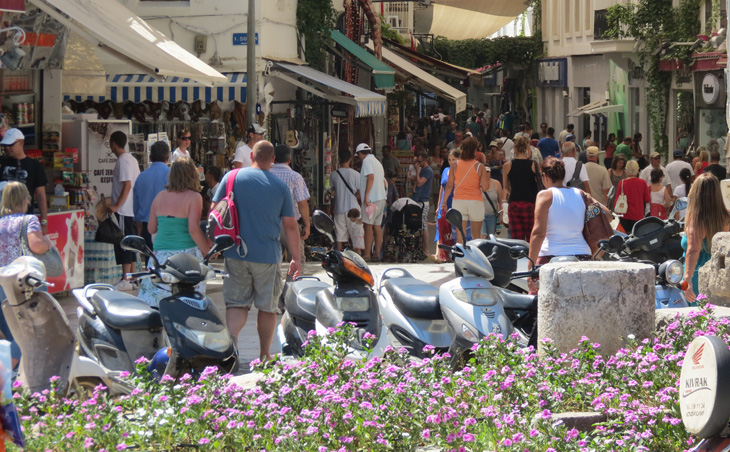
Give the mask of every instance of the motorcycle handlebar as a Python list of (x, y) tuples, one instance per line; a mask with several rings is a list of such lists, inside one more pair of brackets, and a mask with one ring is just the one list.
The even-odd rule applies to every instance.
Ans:
[(452, 247), (448, 245), (442, 244), (444, 243), (439, 243), (438, 246), (438, 248), (442, 250), (446, 250), (448, 251), (452, 250)]

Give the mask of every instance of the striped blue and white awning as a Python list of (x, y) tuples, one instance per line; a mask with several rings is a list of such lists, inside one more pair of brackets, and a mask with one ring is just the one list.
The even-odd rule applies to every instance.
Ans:
[(237, 73), (223, 73), (228, 79), (228, 83), (212, 87), (201, 84), (189, 78), (175, 77), (169, 77), (163, 81), (145, 74), (125, 74), (107, 75), (106, 90), (106, 96), (83, 96), (79, 95), (71, 96), (65, 95), (63, 100), (74, 100), (78, 102), (82, 102), (88, 99), (100, 102), (111, 100), (115, 102), (132, 101), (136, 103), (148, 100), (154, 102), (167, 101), (172, 103), (180, 101), (191, 102), (198, 100), (208, 103), (216, 100), (223, 103), (233, 101), (246, 102), (246, 73), (235, 72)]

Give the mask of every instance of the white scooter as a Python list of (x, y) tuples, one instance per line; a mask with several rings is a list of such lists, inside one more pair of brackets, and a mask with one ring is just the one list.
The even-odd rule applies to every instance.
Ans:
[[(491, 244), (492, 250), (489, 259), (477, 244), (470, 242), (465, 245), (456, 243), (453, 247), (440, 244), (440, 248), (449, 250), (453, 256), (457, 273), (456, 278), (436, 288), (415, 278), (403, 269), (388, 269), (380, 277), (378, 297), (384, 324), (392, 347), (397, 348), (404, 347), (413, 357), (424, 357), (423, 348), (427, 344), (435, 347), (437, 352), (449, 351), (455, 365), (459, 364), (470, 351), (473, 344), (492, 333), (507, 337), (516, 332), (521, 336), (520, 343), (524, 346), (531, 345), (533, 323), (537, 306), (537, 297), (515, 293), (492, 284), (496, 277), (490, 260), (503, 251), (513, 260), (526, 257), (526, 248), (522, 245), (510, 247), (505, 244)], [(452, 208), (446, 215), (447, 222), (460, 229), (462, 224), (461, 213)], [(529, 325), (524, 328), (514, 328), (515, 315), (508, 315), (515, 312), (530, 313), (530, 318), (518, 317), (520, 324)], [(526, 274), (512, 273), (508, 278), (523, 278)]]
[(22, 361), (24, 365), (24, 381), (33, 393), (50, 388), (50, 379), (55, 376), (59, 377), (57, 387), (64, 392), (76, 389), (90, 390), (101, 381), (113, 393), (129, 392), (129, 385), (104, 369), (98, 363), (84, 356), (79, 356), (76, 338), (69, 325), (68, 318), (54, 297), (46, 292), (35, 291), (46, 284), (45, 266), (37, 258), (22, 256), (0, 270), (0, 283), (6, 295), (6, 299), (2, 303), (2, 309), (10, 329), (22, 352)]

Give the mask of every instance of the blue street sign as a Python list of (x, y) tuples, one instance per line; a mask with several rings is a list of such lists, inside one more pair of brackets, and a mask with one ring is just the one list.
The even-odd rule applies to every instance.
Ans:
[[(233, 33), (233, 45), (247, 45), (248, 41), (248, 33)], [(259, 45), (259, 35), (257, 32), (255, 35), (256, 43), (256, 45)]]

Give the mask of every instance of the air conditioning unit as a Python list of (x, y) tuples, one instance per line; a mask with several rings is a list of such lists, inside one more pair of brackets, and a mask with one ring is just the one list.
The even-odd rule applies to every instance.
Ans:
[(387, 19), (387, 22), (391, 28), (400, 28), (400, 19), (396, 16), (387, 16), (386, 21)]

